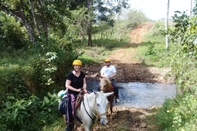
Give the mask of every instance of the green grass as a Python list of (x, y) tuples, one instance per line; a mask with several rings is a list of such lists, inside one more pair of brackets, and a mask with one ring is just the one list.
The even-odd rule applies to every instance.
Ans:
[(169, 40), (169, 47), (170, 48), (166, 49), (165, 37), (166, 36), (162, 35), (162, 30), (164, 30), (164, 23), (158, 22), (156, 22), (152, 29), (146, 34), (144, 35), (143, 40), (138, 47), (136, 51), (137, 52), (135, 57), (137, 58), (135, 59), (141, 60), (139, 59), (144, 59), (144, 64), (149, 66), (164, 67), (169, 67), (171, 62), (170, 59), (170, 53), (171, 55), (173, 51), (176, 50), (174, 45)]
[(108, 39), (102, 40), (93, 40), (93, 47), (91, 47), (83, 46), (77, 49), (77, 51), (82, 53), (82, 55), (78, 57), (84, 62), (82, 63), (89, 64), (100, 63), (102, 61), (112, 53), (113, 53), (113, 51), (127, 44), (127, 42), (128, 44), (130, 40), (131, 39), (127, 38), (124, 40), (119, 41), (117, 40), (112, 40)]
[(63, 117), (61, 117), (54, 122), (54, 123), (49, 126), (50, 125), (46, 125), (44, 128), (43, 126), (43, 130), (41, 131), (64, 131), (66, 127), (65, 121), (64, 121)]

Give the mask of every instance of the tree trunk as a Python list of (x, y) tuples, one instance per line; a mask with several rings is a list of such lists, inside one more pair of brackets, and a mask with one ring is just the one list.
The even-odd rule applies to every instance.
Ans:
[(88, 8), (89, 18), (88, 29), (87, 34), (88, 32), (88, 46), (92, 46), (92, 17), (93, 9), (92, 11), (93, 5), (93, 0), (87, 0), (88, 4)]
[[(9, 14), (14, 17), (22, 23), (25, 27), (27, 29), (29, 38), (32, 43), (35, 43), (34, 32), (34, 31), (32, 27), (28, 21), (27, 19), (26, 21), (24, 10), (25, 9), (21, 8), (22, 9), (19, 13), (19, 11), (14, 11), (16, 10), (9, 9), (0, 3), (0, 7), (1, 9)], [(23, 6), (23, 2), (21, 2), (21, 6)]]
[(33, 44), (35, 44), (35, 34), (33, 28), (30, 23), (30, 21), (29, 23), (27, 18), (26, 20), (25, 12), (23, 6), (24, 8), (23, 0), (20, 0), (21, 4), (21, 8), (22, 10), (21, 15), (21, 19), (22, 19), (25, 26), (28, 31), (28, 33), (29, 37)]
[(41, 16), (42, 26), (44, 30), (44, 34), (46, 39), (48, 39), (48, 27), (47, 23), (45, 19), (44, 13), (42, 9), (42, 1), (38, 0), (38, 4), (40, 12), (41, 12)]
[(36, 28), (35, 28), (37, 33), (38, 33), (39, 36), (40, 34), (39, 28), (36, 21), (34, 10), (34, 7), (31, 1), (32, 0), (28, 0), (29, 4), (31, 8), (31, 11), (33, 19), (34, 24)]
[(92, 23), (90, 21), (88, 31), (88, 46), (92, 46)]

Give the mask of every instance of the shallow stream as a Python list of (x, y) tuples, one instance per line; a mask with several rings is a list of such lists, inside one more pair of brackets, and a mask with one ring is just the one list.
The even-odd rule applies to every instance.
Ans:
[[(117, 85), (119, 88), (119, 96), (120, 102), (115, 105), (123, 105), (131, 107), (144, 108), (146, 108), (154, 106), (161, 106), (167, 98), (173, 98), (176, 94), (176, 85), (174, 84), (153, 83), (146, 83), (134, 82), (131, 82), (127, 83), (117, 83)], [(98, 81), (94, 80), (96, 81), (87, 81), (87, 88), (89, 92), (97, 91), (99, 85), (99, 81)]]

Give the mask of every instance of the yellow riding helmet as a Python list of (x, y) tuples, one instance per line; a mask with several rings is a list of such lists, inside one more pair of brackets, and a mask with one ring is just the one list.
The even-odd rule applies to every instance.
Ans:
[(107, 58), (103, 61), (106, 62), (111, 62), (109, 58)]
[(82, 62), (79, 60), (74, 60), (73, 63), (73, 67), (75, 65), (82, 66)]

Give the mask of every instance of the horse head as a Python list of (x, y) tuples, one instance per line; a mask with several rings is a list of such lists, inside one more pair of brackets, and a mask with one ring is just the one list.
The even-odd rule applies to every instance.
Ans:
[(76, 112), (77, 117), (80, 119), (84, 126), (85, 131), (90, 131), (92, 128), (95, 120), (98, 118), (100, 119), (100, 124), (102, 125), (106, 125), (108, 123), (107, 116), (107, 111), (109, 102), (108, 101), (107, 97), (113, 94), (113, 92), (103, 93), (105, 92), (101, 92), (97, 91), (99, 92), (94, 92), (87, 94), (85, 94), (82, 102)]
[(111, 90), (111, 82), (108, 78), (102, 77), (104, 78), (100, 78), (100, 85), (99, 83), (100, 89), (101, 91), (106, 92), (110, 90)]
[(95, 92), (96, 97), (96, 101), (95, 105), (96, 103), (97, 115), (99, 116), (100, 120), (100, 124), (102, 125), (106, 125), (108, 123), (107, 116), (108, 102), (109, 104), (107, 97), (111, 95), (112, 94), (114, 93), (112, 92), (105, 93), (101, 92)]

